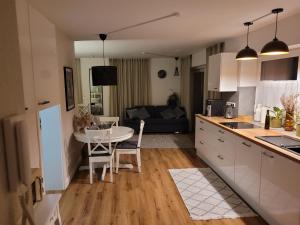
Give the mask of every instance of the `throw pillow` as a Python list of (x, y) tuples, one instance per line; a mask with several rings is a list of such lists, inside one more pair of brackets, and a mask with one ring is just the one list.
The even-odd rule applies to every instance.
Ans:
[(178, 107), (177, 106), (174, 110), (175, 116), (176, 114), (176, 119), (178, 119), (184, 116), (185, 116), (185, 112), (181, 109)]
[(145, 119), (150, 118), (150, 115), (147, 110), (143, 107), (139, 109), (138, 109), (136, 113), (136, 117), (140, 119), (140, 120), (144, 120)]
[(169, 108), (170, 109), (167, 109), (161, 112), (160, 113), (164, 120), (165, 119), (172, 119), (176, 118), (176, 115), (173, 110)]
[(137, 113), (138, 109), (136, 108), (132, 108), (134, 109), (129, 109), (128, 108), (127, 113), (130, 119), (138, 118), (137, 117)]

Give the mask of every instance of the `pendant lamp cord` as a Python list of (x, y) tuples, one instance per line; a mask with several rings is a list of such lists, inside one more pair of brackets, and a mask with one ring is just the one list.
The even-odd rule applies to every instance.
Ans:
[(277, 35), (278, 23), (278, 13), (276, 13), (276, 19), (275, 32), (275, 38), (273, 39), (277, 39)]
[(247, 45), (248, 47), (249, 34), (249, 29), (250, 25), (248, 25), (247, 30)]
[(102, 54), (104, 66), (105, 66), (105, 62), (104, 53), (104, 39), (103, 41), (102, 50)]

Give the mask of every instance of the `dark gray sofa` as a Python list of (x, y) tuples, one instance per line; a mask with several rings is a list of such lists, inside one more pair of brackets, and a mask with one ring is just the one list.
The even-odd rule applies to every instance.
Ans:
[[(168, 119), (164, 119), (160, 113), (170, 108), (173, 109), (169, 106), (136, 106), (138, 107), (128, 108), (125, 111), (125, 117), (123, 121), (124, 126), (127, 126), (133, 128), (137, 133), (139, 130), (140, 119), (136, 118), (130, 119), (127, 110), (135, 109), (144, 107), (150, 115), (150, 118), (148, 118), (144, 119), (145, 123), (144, 132), (147, 133), (184, 133), (188, 132), (188, 120), (185, 115), (181, 116), (180, 118)], [(181, 110), (185, 112), (185, 110), (183, 107), (179, 107)]]

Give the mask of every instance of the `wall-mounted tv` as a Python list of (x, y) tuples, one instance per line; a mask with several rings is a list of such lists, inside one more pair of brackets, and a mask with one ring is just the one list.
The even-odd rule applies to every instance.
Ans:
[(92, 80), (93, 86), (100, 86), (98, 85), (104, 86), (113, 85), (117, 85), (117, 67), (115, 66), (93, 66), (92, 69)]
[(288, 58), (280, 59), (265, 61), (263, 61), (261, 65), (261, 79), (259, 80), (297, 80), (298, 67), (299, 57), (292, 57)]

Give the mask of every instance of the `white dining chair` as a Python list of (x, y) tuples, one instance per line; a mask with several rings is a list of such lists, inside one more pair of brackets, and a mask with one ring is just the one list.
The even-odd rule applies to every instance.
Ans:
[(107, 122), (107, 123), (111, 122), (112, 124), (112, 126), (119, 126), (119, 117), (103, 116), (94, 116), (95, 120), (96, 123), (99, 124)]
[(94, 183), (93, 182), (94, 163), (104, 163), (103, 168), (102, 176), (101, 179), (104, 180), (106, 172), (107, 167), (109, 166), (110, 170), (110, 182), (113, 182), (113, 174), (114, 158), (114, 154), (115, 150), (112, 148), (111, 137), (112, 129), (108, 129), (104, 129), (94, 130), (85, 129), (85, 132), (88, 139), (88, 148), (89, 168), (90, 184)]
[(118, 173), (118, 171), (120, 164), (120, 155), (131, 154), (135, 154), (137, 159), (138, 172), (140, 173), (141, 171), (141, 153), (140, 151), (142, 136), (145, 123), (143, 120), (141, 120), (140, 125), (140, 129), (138, 138), (137, 142), (136, 140), (129, 140), (118, 143), (116, 147), (116, 173)]

